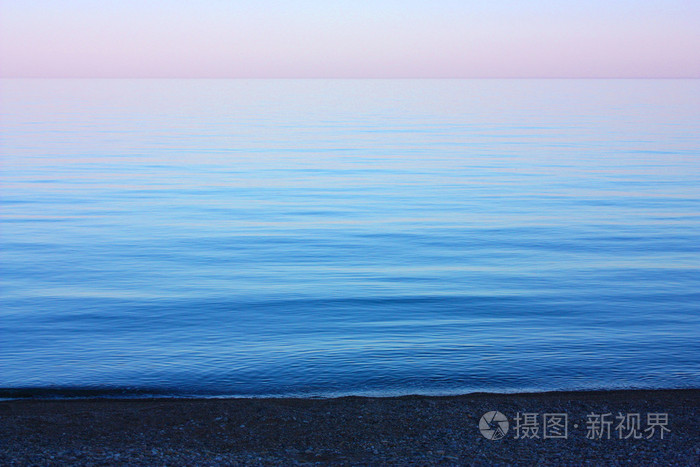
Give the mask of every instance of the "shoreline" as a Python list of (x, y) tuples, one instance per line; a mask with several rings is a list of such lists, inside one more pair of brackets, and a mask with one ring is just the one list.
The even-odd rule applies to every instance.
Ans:
[(237, 394), (175, 393), (163, 390), (116, 388), (92, 389), (39, 387), (41, 388), (0, 388), (0, 402), (23, 401), (59, 401), (118, 400), (132, 401), (139, 400), (256, 400), (329, 400), (349, 398), (382, 399), (423, 398), (439, 399), (448, 398), (459, 398), (477, 396), (533, 396), (561, 395), (584, 396), (647, 393), (680, 392), (689, 392), (700, 391), (700, 387), (650, 388), (613, 388), (550, 390), (532, 390), (507, 392), (489, 391), (459, 392), (427, 392), (403, 393), (393, 392), (341, 393), (297, 393), (275, 394)]
[[(390, 465), (595, 464), (649, 464), (698, 465), (700, 458), (700, 389), (663, 389), (547, 392), (506, 394), (478, 393), (450, 396), (430, 396), (306, 398), (160, 398), (20, 399), (0, 401), (0, 464), (21, 465), (148, 465), (157, 464), (180, 465)], [(495, 432), (480, 432), (480, 419), (491, 410), (503, 413), (510, 425), (502, 439), (487, 439)], [(566, 434), (550, 430), (545, 438), (544, 414), (566, 421)], [(525, 423), (525, 414), (537, 414), (530, 424)], [(636, 413), (639, 421), (639, 430), (634, 429)], [(602, 429), (598, 437), (595, 420)]]

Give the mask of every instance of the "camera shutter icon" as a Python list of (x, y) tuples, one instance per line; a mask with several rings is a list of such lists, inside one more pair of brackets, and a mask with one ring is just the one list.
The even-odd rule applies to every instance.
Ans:
[(479, 423), (479, 430), (484, 437), (490, 440), (498, 440), (503, 438), (507, 433), (509, 429), (509, 423), (507, 417), (499, 411), (489, 411), (482, 416)]

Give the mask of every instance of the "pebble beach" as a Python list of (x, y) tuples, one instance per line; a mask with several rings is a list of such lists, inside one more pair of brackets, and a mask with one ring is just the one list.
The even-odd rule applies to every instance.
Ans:
[[(329, 399), (129, 399), (5, 400), (0, 403), (0, 465), (454, 465), (700, 465), (700, 389), (681, 390), (661, 390), (535, 393), (531, 394), (474, 394), (444, 397), (414, 396), (378, 398), (348, 397)], [(500, 439), (490, 439), (479, 430), (481, 417), (496, 410), (508, 419), (508, 429)], [(545, 433), (544, 414), (566, 414), (566, 432)], [(635, 430), (635, 414), (639, 414), (639, 430)]]

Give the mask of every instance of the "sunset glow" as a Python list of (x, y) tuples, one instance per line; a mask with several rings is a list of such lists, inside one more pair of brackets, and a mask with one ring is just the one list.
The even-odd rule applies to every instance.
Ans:
[(3, 77), (199, 77), (227, 78), (248, 77), (392, 78), (403, 77), (700, 77), (700, 3), (685, 0), (590, 2), (558, 1), (519, 2), (504, 0), (488, 2), (441, 0), (436, 2), (406, 1), (367, 2), (302, 0), (287, 2), (264, 0), (257, 2), (206, 0), (195, 2), (157, 0), (153, 2), (65, 0), (30, 2), (3, 0), (0, 4), (0, 72)]

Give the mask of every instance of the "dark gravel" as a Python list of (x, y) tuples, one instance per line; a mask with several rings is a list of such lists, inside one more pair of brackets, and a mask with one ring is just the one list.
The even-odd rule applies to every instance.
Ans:
[[(16, 400), (0, 402), (0, 465), (405, 465), (700, 465), (700, 421), (698, 417), (700, 390), (670, 390), (660, 391), (569, 392), (509, 395), (477, 394), (453, 397), (433, 397), (306, 399), (165, 399)], [(542, 422), (538, 417), (540, 439), (516, 439), (514, 425), (518, 413), (568, 413), (568, 437), (564, 439), (542, 439)], [(502, 440), (488, 440), (477, 429), (481, 415), (496, 409), (508, 417), (511, 429)], [(643, 439), (618, 439), (615, 417), (619, 414), (640, 413)], [(586, 419), (591, 414), (612, 413), (611, 439), (587, 439)], [(658, 428), (651, 439), (645, 432), (648, 413), (668, 413), (668, 431), (661, 440)]]

